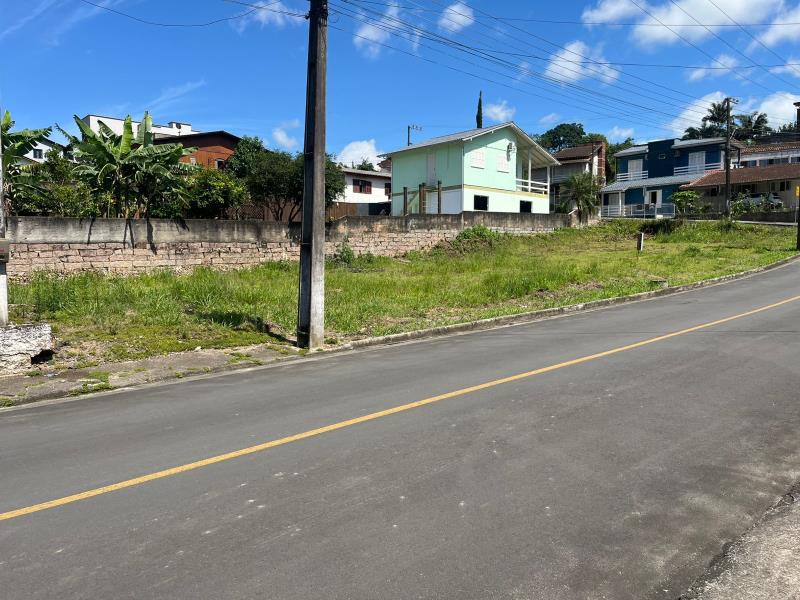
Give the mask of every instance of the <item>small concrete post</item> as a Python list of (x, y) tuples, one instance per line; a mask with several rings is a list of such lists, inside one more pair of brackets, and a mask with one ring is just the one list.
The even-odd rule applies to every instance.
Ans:
[(442, 210), (442, 184), (441, 180), (437, 180), (437, 214), (441, 215), (443, 211)]
[(403, 216), (407, 216), (409, 208), (408, 203), (408, 187), (404, 186), (403, 189)]
[(637, 237), (637, 253), (641, 253), (643, 251), (644, 247), (645, 234), (642, 232), (640, 232)]

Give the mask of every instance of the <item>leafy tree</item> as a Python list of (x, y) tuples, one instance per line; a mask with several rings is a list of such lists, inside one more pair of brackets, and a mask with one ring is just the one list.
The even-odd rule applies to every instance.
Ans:
[(361, 170), (372, 171), (376, 170), (375, 169), (374, 165), (370, 160), (365, 157), (362, 157), (361, 162), (353, 168)]
[(159, 211), (158, 206), (177, 206), (186, 203), (185, 175), (196, 172), (198, 167), (182, 163), (180, 159), (192, 153), (195, 149), (187, 149), (179, 144), (154, 145), (151, 116), (146, 112), (139, 127), (138, 135), (134, 139), (131, 116), (127, 116), (123, 125), (123, 133), (118, 135), (101, 121), (99, 134), (95, 132), (76, 115), (74, 119), (81, 133), (80, 139), (59, 128), (69, 140), (79, 163), (75, 170), (76, 175), (90, 186), (96, 195), (106, 195), (109, 201), (104, 210), (106, 216), (149, 216), (152, 210)]
[(245, 179), (252, 170), (262, 154), (268, 152), (264, 146), (263, 142), (259, 137), (245, 136), (239, 142), (234, 152), (226, 161), (226, 171), (241, 179)]
[(676, 212), (679, 217), (685, 217), (700, 212), (699, 208), (699, 203), (700, 197), (697, 192), (689, 190), (673, 192), (671, 199), (675, 207)]
[(191, 177), (188, 186), (189, 205), (186, 213), (194, 218), (225, 218), (229, 210), (238, 207), (248, 200), (248, 192), (244, 183), (223, 171), (210, 169), (203, 169)]
[(690, 127), (686, 129), (684, 134), (683, 139), (703, 139), (715, 137), (722, 137), (726, 135), (728, 109), (726, 101), (713, 102), (709, 108), (706, 115), (702, 118), (700, 127)]
[(4, 192), (2, 197), (6, 200), (8, 210), (19, 195), (26, 193), (35, 193), (35, 182), (31, 176), (29, 169), (22, 164), (25, 155), (31, 151), (37, 143), (47, 137), (51, 133), (51, 128), (35, 129), (25, 129), (17, 131), (10, 131), (15, 124), (7, 110), (0, 121), (2, 144), (0, 151), (2, 155), (3, 181)]
[(538, 143), (550, 152), (557, 152), (563, 149), (575, 146), (581, 143), (586, 135), (583, 125), (579, 123), (561, 123), (540, 135), (537, 138)]
[(599, 202), (600, 186), (598, 181), (591, 173), (585, 172), (571, 175), (562, 185), (561, 188), (562, 208), (563, 212), (568, 212), (572, 209), (576, 209), (580, 220), (593, 215), (597, 213)]
[(733, 135), (734, 138), (741, 141), (752, 140), (759, 136), (765, 135), (773, 131), (770, 127), (766, 113), (755, 111), (751, 113), (736, 115), (735, 118), (736, 128)]
[[(246, 185), (253, 201), (264, 205), (276, 221), (294, 221), (301, 215), (304, 179), (304, 163), (302, 154), (292, 155), (286, 152), (267, 152), (259, 155), (245, 179)], [(326, 163), (326, 206), (331, 204), (344, 193), (344, 176), (339, 166), (328, 155)]]
[(616, 177), (616, 172), (617, 166), (616, 162), (613, 158), (615, 154), (633, 146), (634, 142), (633, 138), (629, 137), (621, 142), (609, 144), (607, 150), (607, 155), (609, 158), (609, 167), (612, 178)]
[(89, 186), (77, 180), (74, 171), (76, 165), (57, 151), (49, 151), (43, 163), (29, 166), (30, 177), (35, 181), (35, 186), (21, 193), (14, 205), (14, 214), (29, 215), (80, 217), (92, 217), (100, 214), (98, 202), (93, 196)]

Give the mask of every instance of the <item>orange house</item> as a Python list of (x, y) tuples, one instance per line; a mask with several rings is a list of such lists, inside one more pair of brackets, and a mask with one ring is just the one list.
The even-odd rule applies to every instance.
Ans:
[(192, 154), (181, 159), (182, 162), (199, 165), (207, 169), (224, 169), (225, 162), (234, 152), (240, 140), (239, 137), (228, 132), (220, 130), (220, 131), (203, 132), (177, 136), (164, 135), (156, 134), (154, 144), (180, 144), (187, 148), (196, 148)]

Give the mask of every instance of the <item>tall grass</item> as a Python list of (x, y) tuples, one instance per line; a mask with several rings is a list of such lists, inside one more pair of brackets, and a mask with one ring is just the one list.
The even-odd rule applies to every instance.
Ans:
[[(653, 289), (664, 283), (683, 284), (759, 266), (793, 254), (793, 230), (743, 225), (729, 230), (712, 222), (657, 225), (628, 221), (617, 221), (588, 229), (569, 229), (536, 236), (502, 236), (486, 231), (470, 231), (432, 251), (411, 253), (402, 260), (372, 257), (359, 257), (329, 262), (326, 277), (326, 318), (328, 331), (334, 336), (377, 335), (427, 326), (543, 308)], [(29, 315), (52, 322), (61, 341), (75, 346), (88, 340), (99, 343), (112, 358), (124, 358), (192, 348), (198, 345), (223, 347), (276, 340), (295, 331), (298, 267), (291, 263), (268, 263), (234, 272), (221, 272), (201, 267), (186, 275), (165, 272), (127, 277), (81, 274), (62, 278), (38, 272), (27, 284), (11, 284), (11, 303), (30, 306)], [(649, 232), (644, 253), (636, 255), (634, 237), (642, 226)]]

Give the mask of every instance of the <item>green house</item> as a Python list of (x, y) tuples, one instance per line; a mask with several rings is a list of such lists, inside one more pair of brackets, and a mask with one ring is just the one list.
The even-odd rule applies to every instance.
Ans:
[(480, 128), (431, 139), (388, 153), (392, 163), (391, 199), (393, 215), (428, 213), (456, 214), (467, 211), (481, 211), (511, 213), (549, 213), (550, 169), (560, 163), (512, 121), (491, 127)]

